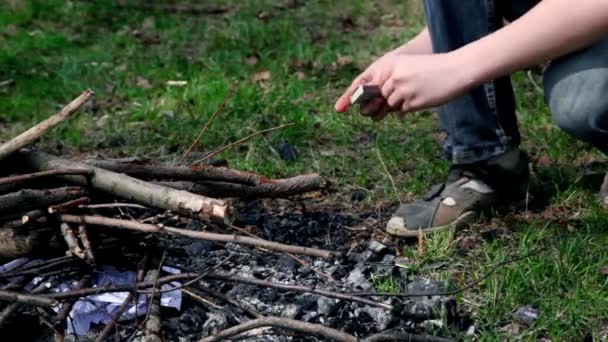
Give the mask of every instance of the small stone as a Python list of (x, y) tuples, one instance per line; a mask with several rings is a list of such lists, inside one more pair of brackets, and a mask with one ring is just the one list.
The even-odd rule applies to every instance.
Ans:
[(364, 201), (368, 194), (367, 191), (366, 191), (362, 189), (356, 189), (352, 191), (351, 196), (351, 201), (355, 202), (359, 202)]
[(364, 274), (361, 268), (355, 268), (348, 276), (347, 280), (346, 281), (347, 283), (352, 285), (356, 288), (359, 288), (363, 290), (369, 290), (373, 288), (373, 286), (371, 283)]
[(373, 320), (376, 324), (377, 331), (382, 331), (386, 330), (391, 322), (393, 321), (394, 317), (391, 311), (382, 308), (372, 307), (367, 306), (363, 309)]
[(318, 312), (316, 311), (308, 311), (302, 316), (301, 320), (307, 322), (309, 322), (316, 318), (318, 316)]
[(293, 319), (300, 313), (300, 306), (295, 304), (289, 304), (285, 306), (284, 307), (281, 313), (281, 317), (283, 317)]
[(375, 256), (374, 252), (370, 250), (365, 250), (364, 252), (358, 253), (354, 252), (349, 255), (351, 259), (352, 259), (358, 262), (364, 262), (371, 261)]
[(163, 111), (162, 110), (161, 115), (165, 120), (169, 120), (174, 119), (175, 115), (173, 111)]
[(209, 312), (207, 321), (203, 324), (202, 331), (202, 336), (209, 336), (215, 334), (220, 331), (228, 327), (229, 323), (226, 315), (222, 312)]
[(294, 147), (289, 142), (285, 141), (282, 141), (277, 147), (278, 152), (280, 157), (282, 160), (291, 162), (296, 160), (296, 152)]
[(322, 315), (329, 316), (337, 304), (337, 300), (335, 299), (328, 298), (324, 297), (319, 297), (317, 300), (317, 311)]
[(198, 230), (203, 230), (205, 226), (204, 225), (201, 221), (193, 219), (189, 221), (186, 226), (185, 229), (190, 230), (195, 230), (200, 231)]
[(520, 322), (529, 325), (535, 322), (539, 317), (539, 311), (531, 306), (523, 306), (525, 307), (520, 307), (516, 310), (515, 315), (516, 319)]
[(374, 240), (370, 240), (368, 244), (368, 249), (369, 249), (376, 253), (380, 254), (388, 250), (387, 246), (379, 242)]
[(277, 265), (280, 270), (287, 273), (291, 273), (295, 271), (298, 266), (298, 264), (291, 258), (285, 255), (281, 255), (277, 261)]

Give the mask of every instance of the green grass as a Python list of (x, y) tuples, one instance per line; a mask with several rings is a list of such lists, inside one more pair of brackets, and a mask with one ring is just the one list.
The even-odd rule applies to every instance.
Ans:
[[(142, 155), (170, 162), (181, 156), (234, 82), (240, 80), (238, 88), (198, 147), (198, 155), (258, 130), (290, 122), (296, 125), (258, 138), (221, 154), (233, 167), (260, 172), (272, 178), (316, 171), (332, 180), (339, 190), (337, 198), (348, 198), (352, 187), (368, 188), (372, 194), (362, 204), (343, 204), (354, 212), (387, 207), (419, 196), (431, 184), (441, 181), (447, 167), (438, 146), (441, 134), (432, 113), (415, 113), (402, 122), (392, 118), (376, 124), (353, 113), (339, 116), (333, 112), (334, 100), (355, 75), (379, 54), (413, 36), (423, 24), (418, 1), (308, 1), (301, 7), (278, 9), (276, 1), (221, 1), (232, 9), (225, 15), (192, 15), (113, 7), (114, 1), (9, 0), (0, 9), (0, 81), (12, 79), (14, 83), (0, 87), (0, 139), (5, 140), (52, 113), (88, 87), (97, 92), (94, 100), (75, 118), (41, 140), (40, 147), (63, 154), (95, 152), (107, 156)], [(606, 166), (604, 157), (584, 144), (575, 141), (554, 127), (541, 95), (524, 72), (514, 76), (523, 146), (532, 154), (535, 178), (529, 211), (487, 221), (464, 232), (451, 232), (425, 238), (422, 257), (416, 244), (403, 244), (404, 254), (417, 261), (412, 273), (452, 280), (457, 270), (459, 286), (475, 280), (497, 263), (542, 246), (544, 253), (502, 267), (476, 288), (458, 296), (459, 306), (477, 320), (477, 339), (485, 341), (550, 339), (558, 341), (596, 339), (608, 328), (608, 277), (601, 272), (608, 262), (605, 212), (593, 203), (597, 182), (583, 175), (584, 170), (600, 171)], [(516, 327), (512, 312), (524, 304), (538, 307), (541, 318), (530, 327)], [(296, 162), (281, 161), (275, 147), (286, 140), (299, 152)], [(377, 278), (373, 280), (379, 290), (392, 291), (399, 289), (395, 279)], [(252, 75), (268, 70), (271, 80), (253, 83)], [(465, 236), (476, 243), (463, 256), (460, 245)], [(185, 87), (165, 86), (167, 80), (187, 80)], [(480, 231), (493, 228), (499, 233), (488, 241)], [(340, 65), (337, 60), (344, 56), (352, 58), (353, 64)], [(254, 55), (258, 63), (246, 63)], [(260, 20), (262, 11), (271, 16)]]

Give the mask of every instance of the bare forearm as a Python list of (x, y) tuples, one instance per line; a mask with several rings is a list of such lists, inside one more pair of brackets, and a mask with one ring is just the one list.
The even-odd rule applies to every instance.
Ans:
[(469, 72), (465, 77), (471, 87), (521, 69), (544, 62), (577, 50), (595, 42), (608, 34), (608, 0), (581, 0), (574, 2), (570, 0), (544, 0), (524, 16), (496, 32), (453, 52), (455, 59)]
[(425, 54), (432, 54), (432, 45), (430, 35), (428, 30), (429, 29), (425, 27), (418, 35), (403, 45), (396, 49), (390, 52), (396, 54), (408, 54), (412, 55)]

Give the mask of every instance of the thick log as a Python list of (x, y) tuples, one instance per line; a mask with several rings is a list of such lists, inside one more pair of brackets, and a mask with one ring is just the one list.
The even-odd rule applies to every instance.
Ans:
[(262, 176), (251, 172), (240, 171), (227, 168), (204, 165), (184, 167), (182, 166), (174, 167), (159, 165), (155, 165), (136, 163), (124, 163), (108, 160), (86, 160), (84, 163), (100, 168), (118, 173), (123, 173), (130, 176), (146, 180), (154, 179), (157, 180), (186, 180), (197, 181), (201, 180), (218, 181), (250, 185), (256, 185), (270, 181)]
[(46, 247), (50, 238), (56, 232), (49, 228), (22, 227), (20, 228), (0, 228), (0, 257), (7, 257), (14, 258), (27, 255), (35, 251), (39, 251), (39, 248)]
[(39, 208), (44, 208), (52, 205), (69, 201), (81, 197), (86, 196), (87, 192), (83, 189), (79, 187), (62, 187), (48, 190), (38, 190), (26, 189), (16, 192), (0, 196), (0, 216), (4, 215), (20, 213)]
[(125, 175), (88, 165), (63, 159), (42, 152), (23, 150), (18, 154), (31, 167), (40, 170), (46, 170), (70, 168), (76, 168), (93, 170), (94, 174), (86, 178), (81, 176), (61, 176), (62, 178), (75, 183), (88, 186), (128, 200), (140, 203), (147, 206), (169, 210), (205, 221), (212, 221), (222, 223), (232, 223), (231, 207), (227, 202), (194, 194), (186, 191), (174, 189), (150, 183)]
[(31, 144), (48, 131), (66, 120), (80, 108), (94, 93), (90, 90), (86, 90), (79, 96), (67, 105), (60, 111), (47, 119), (0, 146), (0, 161), (18, 150)]
[(326, 259), (331, 259), (340, 253), (336, 252), (299, 246), (288, 245), (262, 239), (228, 234), (222, 234), (176, 228), (167, 226), (161, 226), (125, 220), (116, 219), (99, 216), (89, 216), (83, 215), (79, 216), (69, 215), (59, 215), (58, 219), (63, 222), (90, 225), (127, 229), (140, 231), (148, 233), (166, 233), (172, 235), (189, 237), (190, 238), (221, 242), (229, 242), (263, 248), (276, 251), (320, 257)]
[(303, 175), (290, 178), (273, 180), (254, 186), (223, 182), (206, 181), (192, 182), (185, 181), (167, 182), (156, 182), (154, 183), (180, 190), (190, 191), (194, 193), (212, 197), (221, 198), (235, 197), (244, 198), (285, 198), (312, 191), (320, 190), (325, 185), (323, 180), (318, 174), (311, 174), (309, 175)]

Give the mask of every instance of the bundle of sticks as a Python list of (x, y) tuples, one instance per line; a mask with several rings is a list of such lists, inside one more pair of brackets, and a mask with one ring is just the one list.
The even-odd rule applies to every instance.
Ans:
[[(11, 140), (0, 145), (0, 164), (11, 173), (0, 179), (0, 258), (12, 258), (42, 254), (49, 248), (59, 249), (65, 256), (54, 256), (0, 273), (0, 301), (9, 303), (0, 314), (0, 326), (21, 306), (33, 306), (38, 308), (42, 321), (54, 330), (58, 341), (63, 339), (65, 321), (74, 302), (82, 297), (106, 292), (127, 291), (131, 293), (97, 338), (100, 342), (107, 337), (135, 293), (150, 294), (149, 310), (143, 327), (148, 341), (161, 341), (158, 312), (159, 286), (179, 280), (184, 282), (178, 289), (195, 296), (189, 288), (197, 285), (199, 290), (214, 292), (200, 285), (202, 279), (271, 287), (287, 291), (305, 292), (393, 310), (391, 305), (357, 296), (294, 285), (280, 284), (239, 277), (211, 269), (203, 273), (186, 272), (181, 274), (161, 276), (160, 267), (161, 263), (156, 256), (140, 255), (142, 262), (138, 263), (137, 283), (126, 286), (108, 286), (88, 287), (94, 269), (114, 233), (132, 230), (136, 236), (177, 236), (185, 238), (237, 244), (259, 249), (284, 253), (305, 264), (296, 254), (331, 260), (340, 253), (315, 248), (283, 244), (258, 237), (233, 225), (235, 213), (227, 197), (286, 197), (321, 189), (325, 183), (319, 175), (312, 174), (283, 179), (268, 179), (254, 173), (207, 165), (170, 166), (135, 160), (72, 160), (33, 150), (28, 147), (49, 130), (70, 118), (94, 93), (88, 89), (54, 115)], [(207, 337), (202, 341), (216, 341), (253, 329), (268, 326), (294, 330), (341, 341), (359, 340), (351, 335), (319, 325), (274, 317), (265, 317), (253, 310), (246, 310), (254, 320)], [(199, 221), (212, 226), (237, 230), (245, 234), (232, 234), (207, 230), (192, 230), (168, 225), (160, 216)], [(59, 274), (78, 277), (82, 280), (69, 292), (51, 293), (47, 280)], [(44, 279), (27, 292), (22, 286), (34, 277)], [(382, 340), (380, 335), (370, 340)]]

